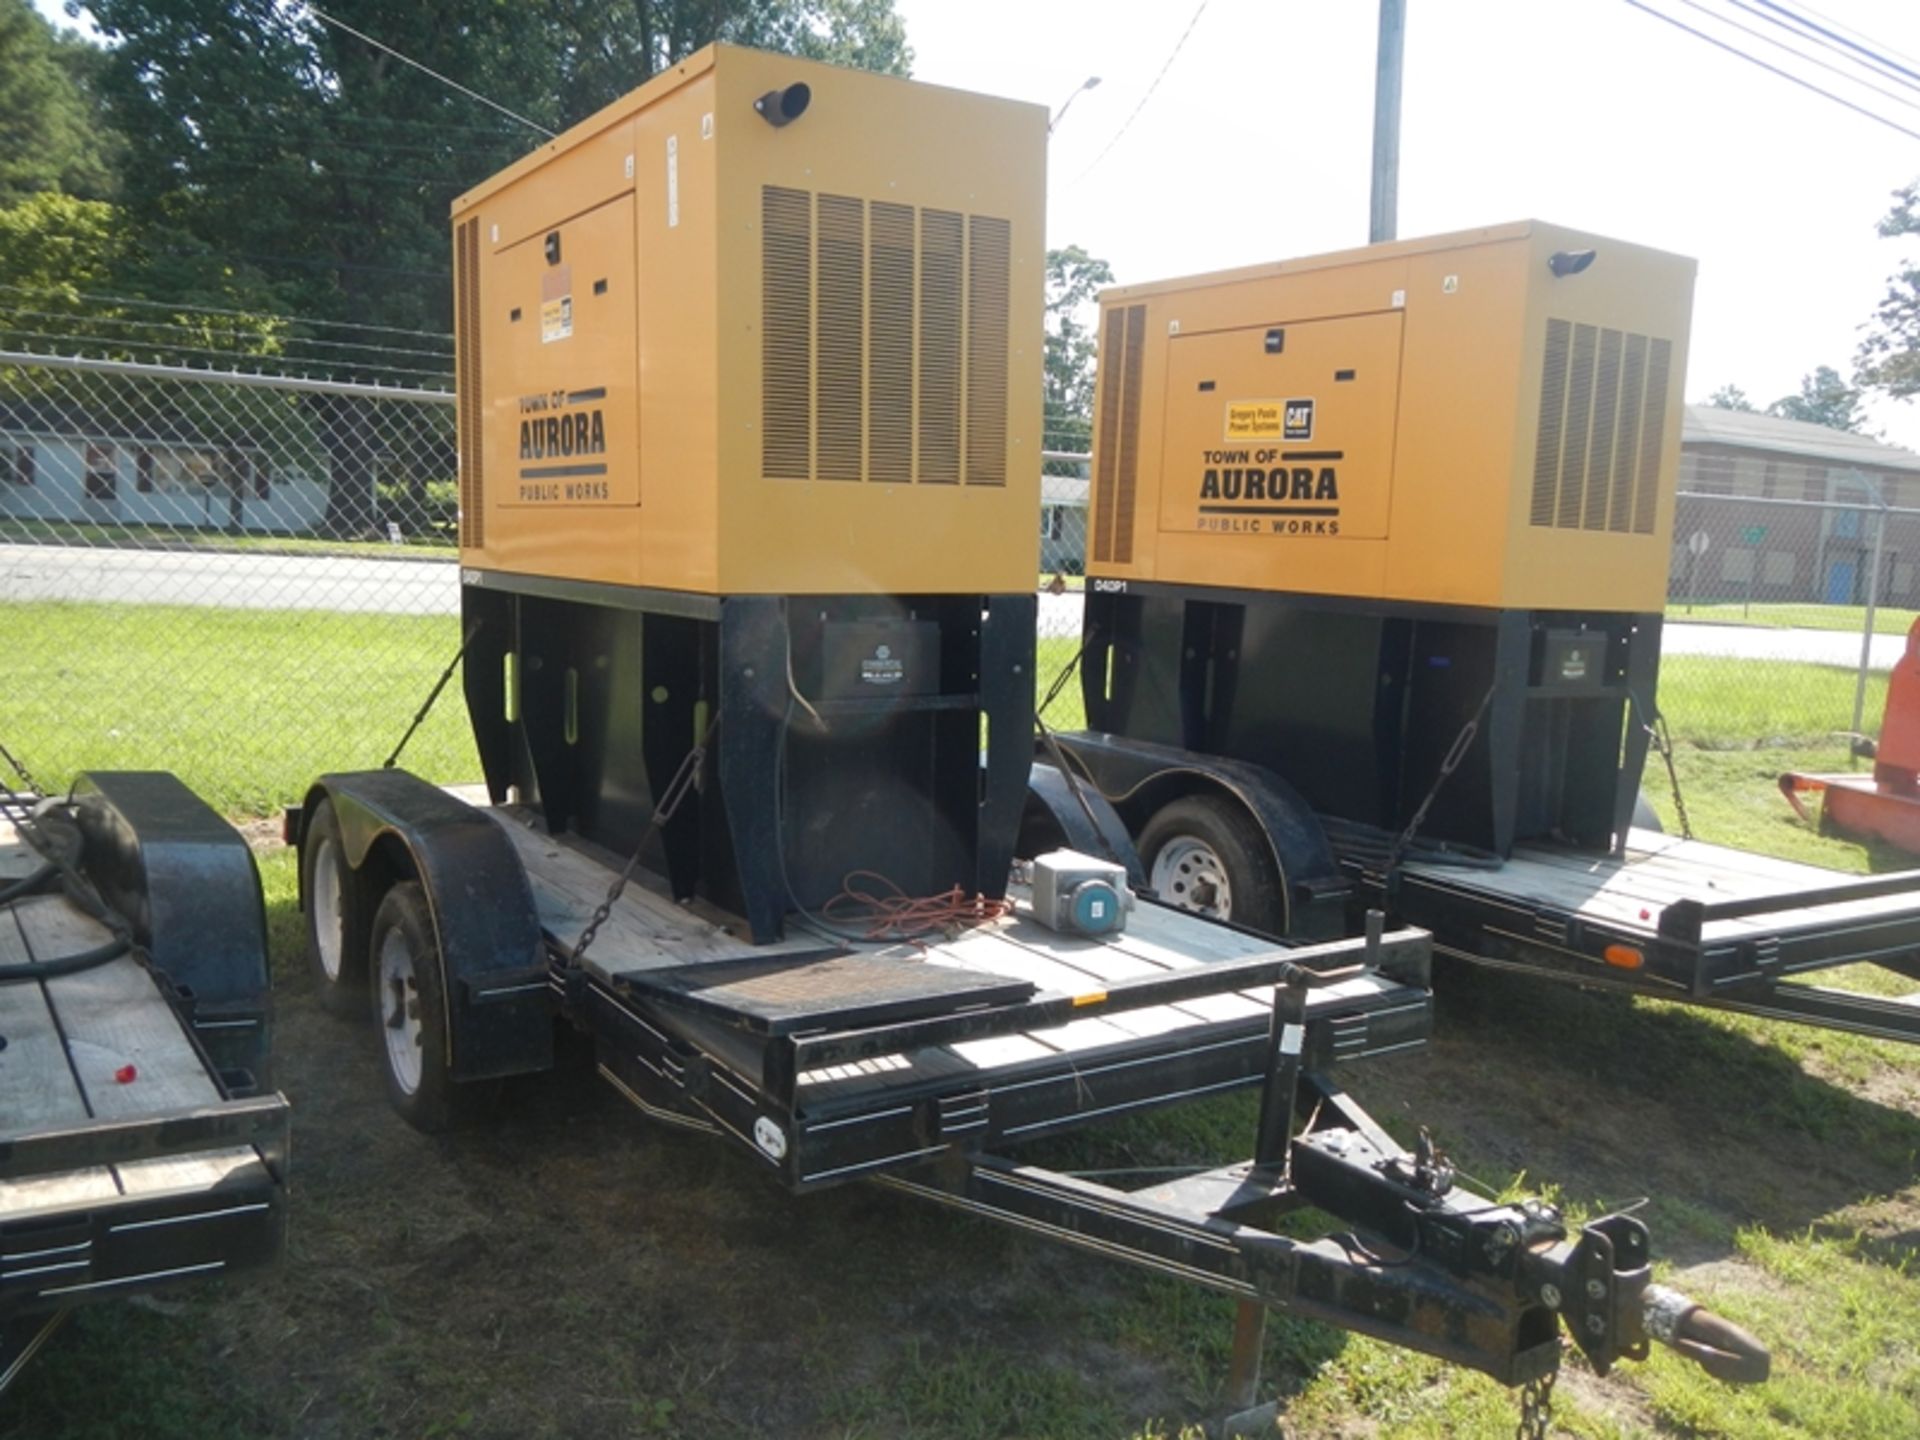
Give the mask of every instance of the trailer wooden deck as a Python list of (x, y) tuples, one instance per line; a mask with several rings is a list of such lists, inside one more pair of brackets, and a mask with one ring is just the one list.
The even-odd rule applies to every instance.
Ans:
[[(1499, 869), (1466, 869), (1408, 861), (1405, 874), (1423, 882), (1509, 900), (1627, 932), (1654, 936), (1669, 905), (1693, 901), (1706, 907), (1699, 940), (1704, 944), (1737, 943), (1805, 931), (1828, 931), (1851, 923), (1920, 915), (1920, 881), (1892, 893), (1835, 899), (1821, 897), (1855, 879), (1821, 868), (1645, 830), (1631, 830), (1624, 858), (1525, 843)], [(1712, 908), (1724, 902), (1764, 906), (1750, 914), (1715, 916)]]
[[(638, 872), (585, 958), (584, 968), (644, 1045), (661, 1024), (727, 1074), (727, 1081), (749, 1110), (761, 1097), (769, 1047), (797, 1031), (846, 1033), (869, 1023), (906, 1022), (1063, 999), (1099, 1013), (818, 1065), (799, 1063), (791, 1081), (801, 1140), (878, 1115), (905, 1117), (919, 1102), (978, 1095), (983, 1126), (991, 1103), (1000, 1139), (1062, 1127), (1090, 1117), (1255, 1083), (1263, 1073), (1274, 986), (1237, 986), (1223, 976), (1219, 989), (1129, 1008), (1101, 1003), (1126, 985), (1276, 956), (1275, 942), (1142, 900), (1121, 934), (1094, 939), (1058, 934), (1033, 919), (1027, 894), (1014, 886), (1009, 916), (924, 942), (858, 943), (792, 915), (781, 943), (755, 947), (723, 911), (671, 901), (657, 876)], [(570, 950), (623, 860), (587, 843), (545, 834), (534, 811), (509, 805), (490, 810), (508, 832), (530, 879), (543, 930), (556, 951)], [(1423, 1044), (1431, 1013), (1424, 985), (1371, 972), (1313, 991), (1307, 1003), (1326, 1064)], [(877, 1168), (938, 1148), (894, 1136), (847, 1171)], [(813, 1183), (840, 1170), (802, 1167), (799, 1183)]]

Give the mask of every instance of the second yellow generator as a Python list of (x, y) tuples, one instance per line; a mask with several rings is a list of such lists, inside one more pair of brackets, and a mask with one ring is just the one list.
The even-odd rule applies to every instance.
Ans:
[[(1087, 560), (1087, 763), (1103, 765), (1101, 733), (1259, 764), (1288, 779), (1318, 815), (1396, 835), (1419, 815), (1422, 835), (1505, 855), (1518, 837), (1551, 836), (1605, 849), (1624, 839), (1645, 758), (1667, 572), (1694, 262), (1659, 251), (1536, 222), (1527, 222), (1104, 292)], [(1112, 773), (1114, 794), (1138, 778)]]

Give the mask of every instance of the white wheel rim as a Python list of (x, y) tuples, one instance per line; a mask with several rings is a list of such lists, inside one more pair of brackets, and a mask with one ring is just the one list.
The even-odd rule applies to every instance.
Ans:
[(337, 983), (340, 979), (344, 948), (342, 888), (337, 846), (330, 837), (319, 840), (314, 855), (313, 876), (315, 893), (312, 897), (315, 945), (322, 970), (329, 982)]
[(1150, 882), (1157, 895), (1166, 903), (1216, 919), (1229, 920), (1232, 912), (1232, 894), (1225, 865), (1211, 846), (1193, 836), (1175, 836), (1160, 848), (1151, 867)]
[(383, 936), (378, 955), (381, 1026), (390, 1072), (403, 1093), (411, 1095), (419, 1088), (423, 1063), (423, 1035), (420, 996), (414, 955), (402, 930), (396, 925)]

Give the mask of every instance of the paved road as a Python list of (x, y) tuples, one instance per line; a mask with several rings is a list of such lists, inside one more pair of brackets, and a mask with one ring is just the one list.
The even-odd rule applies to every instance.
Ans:
[(458, 612), (458, 567), (453, 561), (387, 560), (370, 558), (0, 545), (0, 600), (61, 600), (190, 605), (245, 609), (289, 609), (406, 614), (450, 614)]
[[(458, 611), (458, 570), (454, 561), (390, 560), (375, 558), (101, 549), (82, 547), (0, 545), (0, 601), (65, 600), (410, 614), (452, 614)], [(1859, 661), (1860, 637), (1855, 633), (1711, 624), (1668, 623), (1663, 646), (1665, 653), (1853, 666)], [(1040, 631), (1045, 636), (1076, 636), (1080, 630), (1081, 595), (1040, 595)], [(1876, 635), (1870, 662), (1876, 669), (1889, 669), (1905, 647), (1903, 635)]]

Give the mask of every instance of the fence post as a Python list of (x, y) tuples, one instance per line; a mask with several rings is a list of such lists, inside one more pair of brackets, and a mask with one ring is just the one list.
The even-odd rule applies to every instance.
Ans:
[(1857, 740), (1863, 733), (1864, 696), (1874, 634), (1888, 507), (1879, 487), (1858, 472), (1850, 472), (1851, 477), (1860, 483), (1877, 506), (1876, 520), (1867, 589), (1860, 659), (1857, 673), (1851, 725), (1852, 737), (1849, 749), (1854, 758), (1850, 763), (1857, 764)]

